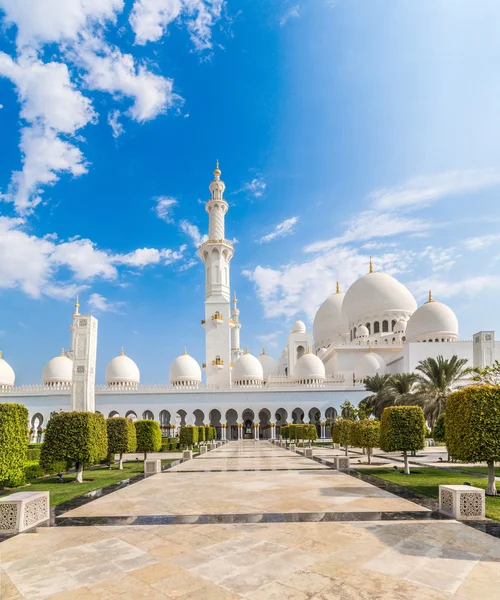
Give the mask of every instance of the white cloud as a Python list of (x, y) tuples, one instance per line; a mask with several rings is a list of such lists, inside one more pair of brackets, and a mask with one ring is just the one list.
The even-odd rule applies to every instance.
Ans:
[(456, 248), (453, 247), (449, 248), (436, 248), (428, 245), (420, 255), (423, 258), (428, 258), (431, 263), (431, 268), (433, 272), (446, 270), (452, 267), (460, 256), (457, 252)]
[(282, 28), (290, 19), (297, 18), (300, 16), (300, 8), (298, 4), (293, 5), (281, 18), (280, 17), (279, 24)]
[(381, 210), (389, 210), (427, 205), (447, 196), (465, 194), (500, 185), (500, 169), (483, 169), (481, 170), (451, 171), (443, 173), (416, 177), (399, 186), (377, 190), (371, 193), (369, 197), (372, 201), (374, 208)]
[(175, 198), (166, 196), (159, 196), (154, 199), (156, 203), (154, 209), (158, 217), (168, 223), (172, 223), (171, 210), (173, 207), (178, 205), (178, 202)]
[(275, 226), (274, 230), (270, 233), (260, 238), (259, 241), (261, 243), (266, 243), (278, 238), (287, 236), (295, 234), (294, 227), (300, 218), (295, 216), (287, 219)]
[(237, 194), (243, 192), (248, 193), (256, 198), (259, 198), (263, 196), (266, 189), (267, 185), (263, 178), (257, 178), (251, 179), (251, 181), (244, 184), (243, 187), (233, 193)]
[(180, 223), (180, 227), (181, 231), (191, 238), (194, 246), (198, 247), (208, 239), (208, 235), (201, 235), (199, 229), (196, 225), (192, 224), (186, 220), (182, 220)]
[(465, 245), (468, 250), (474, 251), (486, 249), (496, 242), (500, 240), (500, 234), (491, 234), (487, 235), (479, 236), (465, 240)]
[(115, 302), (113, 303), (103, 296), (97, 293), (92, 293), (89, 298), (87, 303), (90, 309), (95, 311), (102, 312), (119, 312), (119, 309), (125, 304), (122, 302)]
[(186, 271), (200, 263), (197, 262), (199, 261), (194, 258), (191, 259), (179, 267), (179, 271), (182, 272)]
[(433, 297), (437, 300), (442, 299), (446, 299), (462, 295), (469, 297), (469, 298), (477, 296), (488, 290), (496, 289), (500, 289), (500, 275), (479, 275), (458, 280), (456, 279), (446, 281), (446, 280), (433, 277), (424, 278), (408, 283), (408, 287), (417, 298), (425, 298), (429, 290), (432, 290)]
[(277, 339), (283, 332), (280, 330), (266, 334), (256, 335), (257, 339), (263, 344), (274, 348), (278, 347)]
[(108, 114), (107, 121), (111, 128), (113, 133), (113, 137), (116, 138), (123, 134), (124, 130), (123, 126), (118, 120), (120, 116), (120, 110), (114, 110)]

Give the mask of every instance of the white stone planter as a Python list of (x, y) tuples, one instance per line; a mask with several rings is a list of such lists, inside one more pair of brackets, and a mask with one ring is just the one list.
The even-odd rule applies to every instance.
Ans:
[(183, 456), (182, 460), (185, 461), (193, 458), (193, 454), (192, 450), (187, 450), (183, 451)]
[(5, 534), (18, 533), (31, 528), (49, 519), (50, 513), (49, 492), (18, 492), (0, 500), (0, 533)]
[(485, 490), (480, 488), (470, 486), (458, 485), (439, 485), (439, 507), (441, 512), (458, 520), (479, 520), (485, 518)]
[(333, 449), (338, 450), (340, 450), (340, 444), (334, 443), (333, 445)]
[(144, 474), (147, 475), (151, 475), (156, 474), (161, 472), (161, 459), (148, 459), (144, 460)]
[(200, 454), (207, 453), (207, 447), (204, 445), (200, 447)]
[(313, 458), (313, 449), (311, 448), (305, 448), (304, 451), (304, 456), (307, 458)]
[(296, 450), (296, 445), (295, 443), (291, 443), (289, 446), (289, 450), (293, 452), (297, 451)]
[(350, 467), (350, 461), (349, 457), (341, 456), (336, 456), (338, 457), (334, 457), (334, 460), (335, 468), (339, 470), (345, 469), (349, 469)]

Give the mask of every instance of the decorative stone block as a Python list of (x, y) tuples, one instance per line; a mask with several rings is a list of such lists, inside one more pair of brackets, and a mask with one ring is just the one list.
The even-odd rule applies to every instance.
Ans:
[(441, 512), (458, 520), (479, 520), (485, 518), (485, 490), (480, 488), (462, 485), (439, 485), (439, 507)]
[(200, 452), (201, 454), (206, 453), (207, 453), (207, 446), (204, 445), (200, 447)]
[(333, 445), (333, 449), (338, 450), (340, 450), (340, 444), (334, 443)]
[(156, 474), (161, 472), (161, 459), (148, 459), (144, 460), (144, 474), (147, 475), (151, 475)]
[(294, 443), (290, 443), (289, 448), (290, 451), (295, 452), (296, 450), (296, 444)]
[(336, 456), (338, 457), (334, 457), (334, 460), (335, 468), (339, 470), (345, 469), (349, 469), (350, 467), (350, 461), (349, 457), (341, 456)]
[(36, 526), (50, 518), (50, 513), (49, 492), (19, 492), (0, 499), (0, 534), (18, 533)]
[(313, 458), (313, 449), (311, 448), (305, 448), (304, 451), (304, 456), (307, 458)]
[(183, 457), (182, 459), (183, 461), (188, 460), (193, 458), (193, 454), (192, 450), (186, 450), (184, 451), (183, 452)]

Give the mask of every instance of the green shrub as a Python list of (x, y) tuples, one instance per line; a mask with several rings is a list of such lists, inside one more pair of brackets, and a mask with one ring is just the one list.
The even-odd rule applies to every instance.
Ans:
[(487, 495), (496, 495), (496, 490), (494, 466), (494, 461), (500, 461), (500, 386), (475, 385), (461, 389), (449, 395), (446, 404), (446, 443), (449, 454), (453, 457), (464, 462), (478, 462), (485, 461), (488, 466), (488, 486), (486, 491)]
[(344, 446), (346, 457), (348, 454), (348, 447), (351, 442), (350, 440), (351, 432), (354, 421), (345, 418), (341, 418), (336, 420), (332, 426), (332, 438), (333, 442)]
[(137, 439), (136, 430), (132, 419), (120, 417), (107, 418), (108, 453), (112, 456), (110, 462), (114, 461), (114, 455), (119, 453), (119, 469), (123, 469), (123, 453), (135, 452), (137, 445)]
[(198, 429), (198, 442), (205, 442), (206, 440), (205, 434), (206, 432), (206, 428), (203, 426), (199, 426)]
[(301, 427), (301, 433), (302, 437), (301, 439), (310, 441), (311, 442), (317, 439), (318, 439), (317, 428), (315, 424), (308, 423), (310, 424), (303, 424)]
[(41, 467), (39, 463), (34, 461), (33, 460), (34, 464), (29, 464), (24, 466), (25, 480), (28, 482), (41, 477), (45, 475), (45, 470)]
[(191, 446), (195, 445), (198, 441), (198, 427), (189, 425), (188, 426), (184, 426), (180, 428), (180, 433), (179, 437), (181, 446), (184, 447)]
[(371, 450), (380, 446), (380, 421), (372, 419), (362, 419), (353, 423), (351, 431), (351, 442), (354, 446), (367, 449), (368, 464), (371, 464)]
[(134, 422), (136, 431), (137, 447), (137, 452), (144, 452), (144, 459), (147, 459), (147, 452), (157, 452), (161, 450), (162, 440), (160, 426), (156, 421), (150, 420), (139, 420)]
[(215, 440), (217, 436), (216, 429), (216, 428), (209, 425), (205, 425), (205, 430), (206, 428), (205, 435), (205, 439), (206, 441), (210, 441)]
[(52, 470), (57, 461), (63, 461), (76, 464), (78, 470), (77, 481), (82, 482), (84, 465), (90, 465), (98, 463), (106, 457), (108, 453), (107, 431), (106, 422), (102, 414), (83, 412), (62, 412), (53, 416), (48, 422), (44, 441), (41, 452), (40, 464), (45, 471)]
[(16, 487), (24, 484), (25, 480), (24, 465), (27, 454), (29, 429), (28, 431), (28, 411), (23, 405), (12, 403), (2, 403), (0, 406), (0, 487)]
[(394, 406), (385, 408), (382, 414), (381, 422), (380, 441), (380, 448), (386, 452), (402, 451), (405, 463), (405, 475), (410, 473), (408, 461), (408, 451), (416, 451), (425, 448), (425, 441), (426, 425), (423, 410), (417, 406)]
[(443, 412), (437, 418), (432, 431), (432, 437), (434, 441), (441, 442), (445, 442), (445, 412)]
[(26, 460), (31, 461), (39, 461), (41, 453), (41, 448), (28, 448), (27, 451), (26, 456)]

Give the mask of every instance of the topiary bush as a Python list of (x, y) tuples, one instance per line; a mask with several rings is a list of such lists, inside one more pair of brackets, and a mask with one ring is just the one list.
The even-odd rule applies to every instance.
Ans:
[(139, 420), (134, 422), (135, 430), (136, 428), (137, 452), (144, 452), (144, 460), (146, 460), (148, 452), (159, 452), (161, 448), (162, 442), (161, 432), (159, 424), (155, 421), (151, 420)]
[(123, 453), (135, 452), (137, 445), (137, 437), (135, 425), (132, 419), (120, 417), (107, 418), (108, 453), (113, 454), (113, 461), (115, 454), (119, 454), (119, 469), (123, 470)]
[(198, 429), (198, 442), (205, 442), (206, 440), (205, 433), (206, 435), (206, 428), (203, 426), (199, 426)]
[(48, 472), (53, 472), (55, 461), (64, 461), (72, 463), (76, 463), (77, 471), (76, 481), (80, 483), (83, 481), (83, 471), (84, 465), (90, 465), (98, 463), (107, 457), (108, 451), (108, 446), (106, 420), (102, 414), (83, 412), (62, 412), (51, 417), (47, 425), (44, 442), (42, 446), (40, 461), (42, 468)]
[(423, 410), (417, 406), (395, 406), (385, 408), (382, 414), (380, 436), (380, 448), (386, 452), (402, 451), (405, 463), (404, 474), (410, 474), (410, 470), (408, 462), (408, 452), (420, 450), (425, 447), (425, 441), (426, 425)]
[(23, 405), (12, 403), (2, 403), (0, 406), (0, 487), (15, 487), (25, 484), (25, 479), (24, 466), (27, 454), (29, 429), (28, 428), (28, 411)]
[(41, 448), (39, 447), (37, 448), (28, 448), (26, 454), (26, 460), (31, 461), (39, 461), (41, 453)]
[(486, 495), (496, 495), (495, 473), (494, 466), (495, 461), (500, 461), (500, 387), (488, 385), (473, 385), (454, 392), (448, 396), (446, 404), (446, 443), (449, 454), (454, 458), (466, 462), (486, 462), (488, 466), (488, 485)]
[(308, 440), (310, 444), (315, 440), (318, 439), (317, 427), (313, 424), (304, 424), (302, 430), (303, 434), (303, 438), (304, 440)]
[(198, 441), (198, 427), (190, 425), (180, 427), (180, 433), (179, 438), (181, 447), (185, 447), (194, 446)]
[(373, 419), (362, 419), (353, 423), (351, 430), (351, 443), (355, 446), (362, 448), (366, 448), (367, 454), (368, 464), (371, 464), (371, 450), (380, 446), (380, 421)]
[(348, 454), (348, 446), (351, 442), (350, 440), (351, 432), (354, 421), (348, 419), (342, 418), (335, 421), (332, 427), (332, 441), (341, 445), (344, 446), (346, 457)]
[(445, 442), (445, 417), (446, 413), (442, 412), (438, 417), (436, 421), (432, 430), (432, 437), (434, 441), (441, 442)]

